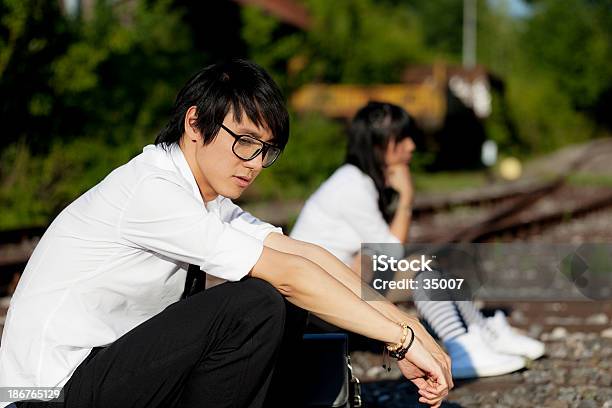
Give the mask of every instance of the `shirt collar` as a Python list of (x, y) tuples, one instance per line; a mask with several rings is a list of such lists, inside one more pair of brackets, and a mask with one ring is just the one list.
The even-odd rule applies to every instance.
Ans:
[(170, 154), (175, 166), (183, 177), (190, 185), (194, 194), (200, 203), (201, 203), (208, 209), (219, 207), (222, 197), (219, 195), (212, 201), (205, 203), (201, 195), (198, 185), (186, 159), (183, 152), (178, 144), (175, 143), (170, 146)]
[(184, 155), (179, 145), (175, 143), (170, 146), (170, 154), (173, 162), (179, 172), (188, 183), (191, 187), (194, 195), (200, 203), (204, 204), (201, 194), (194, 176)]

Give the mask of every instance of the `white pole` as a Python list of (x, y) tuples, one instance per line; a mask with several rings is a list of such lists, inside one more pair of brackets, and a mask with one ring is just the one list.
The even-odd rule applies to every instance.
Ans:
[(477, 0), (464, 0), (463, 9), (463, 51), (462, 60), (464, 68), (473, 68), (476, 63), (476, 42), (477, 38), (476, 31), (477, 7)]

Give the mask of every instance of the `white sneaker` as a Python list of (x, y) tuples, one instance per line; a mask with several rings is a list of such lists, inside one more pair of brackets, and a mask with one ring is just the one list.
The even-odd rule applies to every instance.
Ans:
[(487, 345), (483, 338), (480, 327), (473, 326), (468, 329), (468, 332), (444, 343), (452, 362), (451, 366), (453, 378), (460, 379), (495, 376), (507, 374), (516, 371), (525, 367), (525, 360), (520, 357), (507, 354), (498, 353)]
[(532, 360), (535, 360), (543, 356), (545, 352), (545, 347), (544, 343), (519, 333), (510, 326), (503, 312), (497, 309), (494, 316), (486, 319), (485, 324), (486, 327), (481, 331), (486, 342), (496, 351), (508, 354), (524, 356)]

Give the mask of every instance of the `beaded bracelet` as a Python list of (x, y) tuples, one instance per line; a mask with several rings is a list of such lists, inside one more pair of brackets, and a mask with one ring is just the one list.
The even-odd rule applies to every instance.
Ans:
[(389, 350), (389, 355), (394, 358), (398, 360), (402, 360), (405, 356), (405, 355), (413, 343), (415, 336), (414, 331), (409, 327), (407, 328), (411, 331), (411, 336), (410, 340), (406, 346), (401, 348), (398, 350)]
[(400, 349), (401, 349), (407, 338), (409, 329), (411, 330), (408, 325), (404, 322), (400, 322), (399, 324), (402, 329), (403, 329), (402, 336), (399, 343), (397, 343), (392, 345), (386, 344), (386, 348), (389, 352), (396, 351)]
[[(403, 328), (403, 332), (401, 342), (393, 345), (386, 345), (383, 349), (382, 366), (386, 371), (391, 371), (391, 367), (388, 363), (388, 355), (399, 360), (403, 359), (405, 355), (413, 343), (415, 336), (414, 331), (405, 323), (403, 322), (399, 325)], [(409, 330), (412, 336), (405, 347), (404, 344), (406, 340), (408, 335)]]

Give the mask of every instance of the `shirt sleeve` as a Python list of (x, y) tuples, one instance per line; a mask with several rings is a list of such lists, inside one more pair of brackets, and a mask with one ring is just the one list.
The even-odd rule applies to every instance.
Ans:
[(363, 180), (357, 180), (346, 184), (346, 188), (342, 188), (338, 193), (337, 199), (345, 205), (339, 212), (339, 216), (346, 220), (349, 225), (355, 230), (363, 243), (400, 243), (400, 239), (393, 235), (378, 206), (378, 194), (374, 186), (367, 183)]
[(268, 235), (273, 232), (283, 234), (282, 229), (274, 226), (259, 219), (241, 208), (228, 199), (225, 199), (223, 203), (223, 208), (224, 218), (232, 227), (249, 235), (263, 242)]
[(231, 281), (238, 281), (250, 271), (259, 258), (263, 250), (263, 245), (261, 241), (237, 229), (228, 223), (222, 221), (216, 214), (207, 212), (200, 202), (180, 184), (157, 175), (148, 177), (141, 181), (135, 189), (132, 197), (124, 211), (120, 223), (120, 235), (122, 239), (140, 248), (151, 251), (173, 260), (198, 265), (209, 274)]

